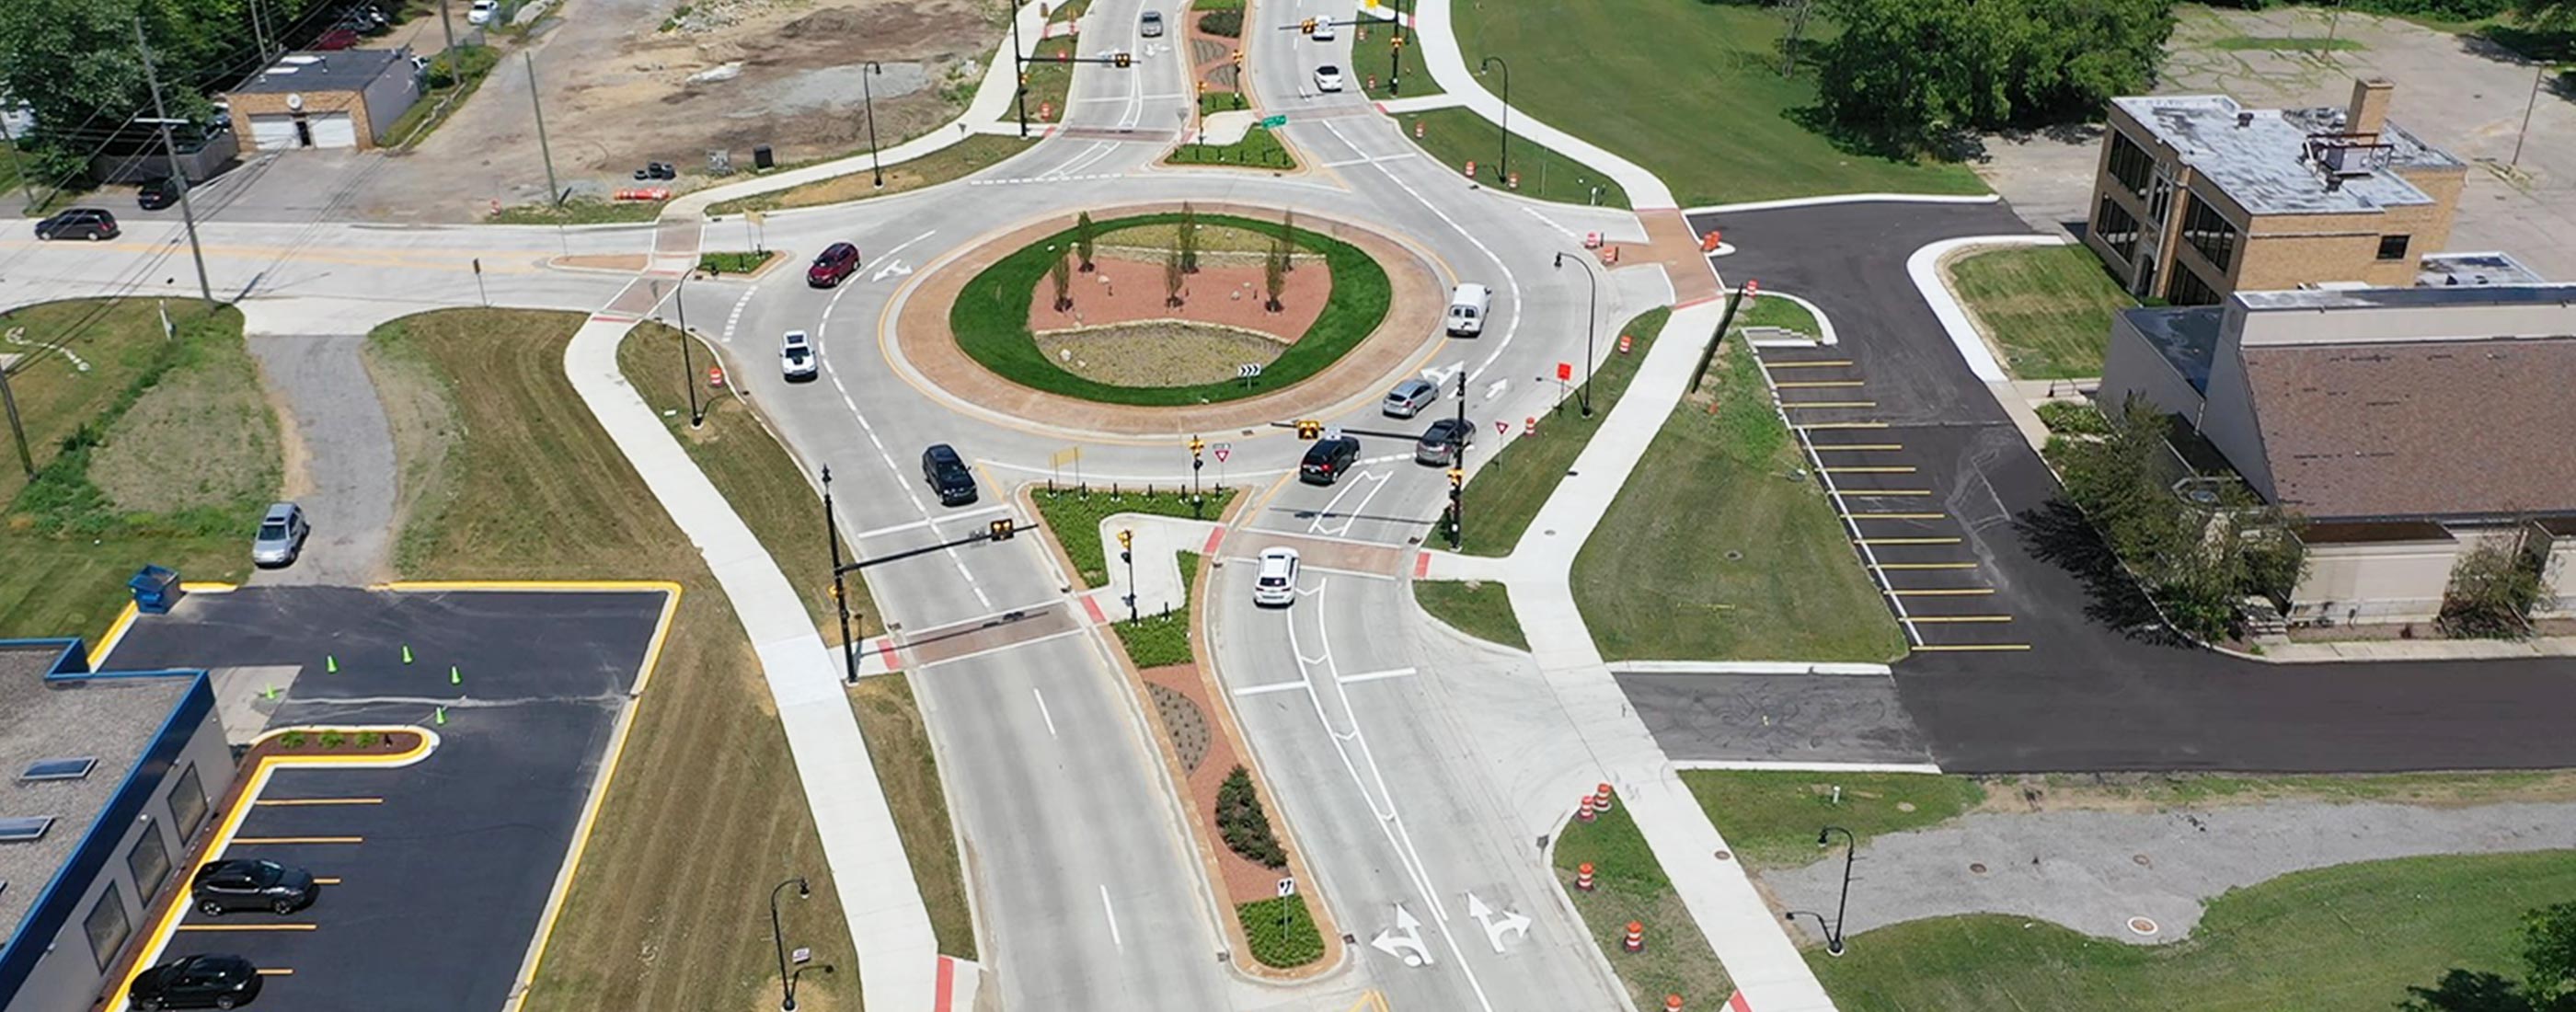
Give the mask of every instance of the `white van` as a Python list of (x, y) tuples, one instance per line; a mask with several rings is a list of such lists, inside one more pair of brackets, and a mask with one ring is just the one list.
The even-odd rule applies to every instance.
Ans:
[(1491, 291), (1482, 284), (1466, 283), (1457, 285), (1453, 290), (1446, 314), (1446, 332), (1455, 338), (1480, 335), (1490, 309)]

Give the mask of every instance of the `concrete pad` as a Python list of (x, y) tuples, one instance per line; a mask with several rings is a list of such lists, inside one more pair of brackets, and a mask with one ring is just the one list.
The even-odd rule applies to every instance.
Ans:
[(1258, 120), (1258, 114), (1249, 110), (1235, 110), (1210, 114), (1203, 117), (1198, 143), (1219, 146), (1231, 145), (1242, 141)]
[(228, 745), (245, 746), (259, 738), (291, 692), (303, 666), (288, 664), (213, 668), (208, 673), (216, 699), (219, 718), (225, 729)]

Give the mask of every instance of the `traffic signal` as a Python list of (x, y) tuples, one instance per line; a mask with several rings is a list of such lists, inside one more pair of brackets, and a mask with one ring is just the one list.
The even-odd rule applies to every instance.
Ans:
[(1200, 454), (1206, 445), (1202, 437), (1194, 435), (1190, 439), (1188, 443), (1188, 447), (1190, 451), (1194, 456)]
[(1115, 67), (1122, 68), (1127, 68), (1131, 66), (1132, 60), (1131, 54), (1126, 52), (1119, 52), (1113, 55), (1113, 63)]
[(1019, 82), (1020, 88), (1024, 90), (1029, 86), (1030, 80), (1029, 74), (1024, 70), (1019, 76)]
[(1197, 82), (1198, 93), (1202, 96), (1206, 94), (1209, 88), (1209, 82), (1203, 79)]
[(1448, 470), (1447, 475), (1453, 491), (1461, 488), (1463, 484), (1463, 469), (1453, 466)]
[(1312, 441), (1320, 438), (1322, 427), (1320, 420), (1310, 419), (1301, 419), (1295, 422), (1296, 433), (1299, 439)]
[(1233, 65), (1239, 69), (1244, 65), (1245, 56), (1244, 52), (1240, 47), (1233, 50), (1231, 57)]
[(1122, 550), (1129, 549), (1132, 545), (1132, 530), (1128, 529), (1123, 529), (1118, 532), (1117, 538)]
[(1310, 35), (1314, 34), (1317, 28), (1317, 20), (1313, 18), (1307, 18), (1301, 22), (1300, 27), (1301, 34)]
[(1398, 50), (1402, 49), (1406, 44), (1406, 40), (1403, 35), (1399, 34), (1392, 39), (1392, 47)]
[(1008, 517), (992, 521), (989, 526), (989, 540), (999, 541), (1010, 540), (1015, 534), (1015, 520)]

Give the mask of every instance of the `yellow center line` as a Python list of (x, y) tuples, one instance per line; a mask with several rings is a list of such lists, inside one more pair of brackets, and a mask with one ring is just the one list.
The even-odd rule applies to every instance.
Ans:
[(1774, 383), (1776, 387), (1782, 389), (1845, 388), (1853, 388), (1865, 386), (1865, 380), (1828, 380), (1826, 381), (1783, 381)]
[(1844, 422), (1824, 422), (1793, 424), (1791, 428), (1803, 431), (1838, 429), (1884, 429), (1890, 427), (1890, 423), (1884, 422), (1848, 421)]
[(1877, 568), (1883, 570), (1967, 570), (1976, 568), (1977, 562), (1917, 562), (1915, 563), (1879, 563)]
[(1902, 444), (1811, 444), (1812, 448), (1819, 452), (1852, 451), (1902, 451)]
[(1893, 537), (1871, 538), (1859, 538), (1857, 543), (1867, 545), (1912, 545), (1957, 544), (1963, 539), (1956, 537)]
[(1988, 623), (2013, 621), (2010, 615), (1964, 615), (1962, 616), (1912, 616), (1906, 620), (1915, 623)]
[(1929, 520), (1945, 518), (1946, 514), (1934, 512), (1917, 513), (1899, 512), (1851, 512), (1846, 515), (1856, 519), (1900, 520)]
[(236, 845), (322, 844), (355, 844), (363, 842), (363, 837), (355, 836), (307, 836), (305, 837), (236, 837), (231, 842)]
[(345, 797), (341, 798), (273, 799), (260, 799), (254, 803), (260, 806), (306, 806), (383, 804), (383, 799), (379, 797)]
[(1821, 469), (1826, 473), (1849, 474), (1897, 474), (1916, 473), (1917, 467), (1909, 465), (1860, 465), (1858, 466), (1829, 466)]
[(1995, 593), (1994, 588), (1943, 588), (1909, 589), (1900, 588), (1889, 591), (1894, 596), (1976, 596), (1991, 595)]
[(1991, 644), (1919, 645), (1911, 648), (1915, 651), (1969, 652), (1974, 651), (2027, 651), (2033, 648), (2028, 644), (2000, 644)]
[(185, 932), (223, 932), (310, 931), (317, 930), (318, 926), (313, 924), (247, 923), (182, 923), (176, 929)]
[(1785, 408), (1872, 408), (1876, 406), (1876, 401), (1784, 401), (1781, 405)]
[(1766, 360), (1763, 364), (1771, 369), (1793, 368), (1849, 367), (1855, 364), (1850, 360), (1823, 360), (1780, 362), (1770, 362)]

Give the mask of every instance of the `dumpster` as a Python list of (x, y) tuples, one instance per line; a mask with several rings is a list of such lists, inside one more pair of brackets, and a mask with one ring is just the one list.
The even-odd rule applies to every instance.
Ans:
[(128, 581), (138, 611), (148, 614), (165, 614), (176, 604), (182, 595), (179, 575), (176, 571), (155, 565), (147, 565)]

